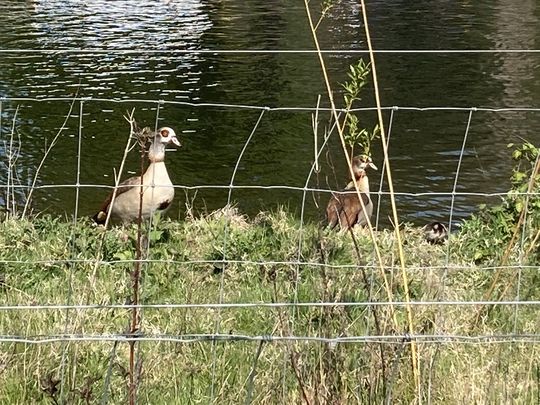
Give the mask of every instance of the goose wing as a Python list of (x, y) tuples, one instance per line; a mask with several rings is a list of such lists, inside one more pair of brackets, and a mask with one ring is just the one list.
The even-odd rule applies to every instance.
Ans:
[[(358, 224), (365, 225), (365, 218), (366, 214), (363, 209), (357, 194), (355, 193), (349, 193), (342, 196), (342, 214), (340, 218), (340, 223), (342, 228), (348, 229)], [(360, 193), (364, 206), (368, 211), (368, 207), (371, 203), (369, 195), (365, 193)]]
[(339, 193), (333, 194), (327, 206), (326, 212), (329, 229), (332, 229), (339, 223), (342, 228), (346, 229), (351, 228), (356, 224), (360, 224), (364, 225), (366, 222), (365, 217), (371, 215), (372, 203), (368, 194), (364, 193), (360, 194), (365, 207), (367, 208), (365, 214), (359, 199), (356, 193), (352, 193)]
[(326, 209), (326, 217), (329, 229), (333, 229), (339, 221), (341, 210), (340, 194), (334, 194), (334, 192), (328, 203)]
[[(106, 220), (110, 204), (112, 200), (114, 193), (114, 189), (107, 197), (102, 204), (98, 213), (93, 216), (94, 221), (99, 224), (104, 224)], [(116, 198), (120, 195), (126, 192), (136, 186), (141, 185), (141, 176), (135, 176), (137, 177), (132, 177), (125, 180), (118, 185), (116, 193)]]
[(368, 221), (367, 222), (367, 218), (371, 218), (372, 213), (373, 209), (373, 204), (368, 194), (363, 192), (361, 195), (365, 209), (364, 211), (359, 203), (358, 206), (358, 210), (357, 215), (355, 219), (355, 224), (362, 226), (366, 226)]

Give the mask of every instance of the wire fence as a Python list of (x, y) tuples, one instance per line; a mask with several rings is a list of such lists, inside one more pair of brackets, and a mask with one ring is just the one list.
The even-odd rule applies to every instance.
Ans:
[[(307, 193), (321, 193), (329, 195), (339, 190), (309, 186), (315, 167), (319, 162), (314, 161), (306, 179), (305, 186), (301, 187), (286, 185), (235, 185), (235, 176), (245, 151), (249, 146), (260, 122), (266, 112), (278, 111), (301, 112), (329, 112), (331, 108), (319, 107), (281, 107), (212, 103), (197, 103), (171, 100), (123, 99), (115, 99), (88, 97), (52, 97), (42, 98), (20, 97), (1, 97), (0, 102), (0, 113), (4, 103), (52, 102), (70, 102), (79, 104), (78, 151), (76, 173), (80, 176), (81, 158), (80, 145), (84, 131), (83, 119), (84, 107), (87, 103), (139, 104), (157, 106), (158, 115), (160, 106), (169, 105), (240, 110), (252, 110), (261, 112), (237, 159), (230, 183), (225, 185), (174, 185), (176, 189), (188, 190), (219, 189), (229, 190), (227, 204), (232, 204), (232, 190), (283, 190)], [(461, 163), (463, 158), (472, 119), (475, 112), (540, 112), (540, 108), (512, 107), (498, 108), (476, 107), (424, 107), (390, 106), (381, 108), (392, 113), (400, 111), (414, 111), (469, 112), (468, 121), (464, 134), (462, 147), (457, 162), (453, 189), (449, 192), (393, 192), (397, 196), (417, 197), (428, 196), (450, 197), (451, 201), (449, 226), (451, 230), (455, 198), (459, 196), (494, 197), (505, 197), (509, 192), (457, 192)], [(0, 311), (23, 309), (92, 309), (121, 308), (125, 309), (140, 308), (213, 308), (257, 306), (307, 306), (390, 305), (401, 306), (401, 302), (339, 303), (248, 303), (226, 304), (220, 303), (191, 304), (143, 305), (139, 306), (127, 305), (94, 306), (90, 305), (46, 305), (18, 306), (2, 305)], [(16, 189), (27, 193), (34, 190), (65, 188), (84, 189), (104, 188), (113, 190), (116, 186), (109, 184), (83, 184), (78, 177), (76, 183), (54, 184), (0, 184), (6, 194)], [(243, 263), (259, 265), (320, 266), (332, 268), (356, 268), (375, 269), (377, 265), (336, 265), (298, 260), (289, 261), (225, 260), (229, 263)], [(411, 305), (485, 305), (489, 304), (508, 305), (538, 305), (538, 301), (498, 301), (472, 300), (467, 302), (457, 301), (420, 302), (411, 301)], [(138, 260), (80, 260), (75, 258), (67, 260), (50, 258), (31, 262), (35, 264), (79, 263), (108, 264), (136, 263)], [(453, 265), (448, 253), (445, 266), (407, 266), (412, 270), (433, 270), (466, 269), (464, 265)], [(387, 191), (383, 191), (384, 167), (380, 176), (378, 190), (370, 192), (378, 198), (379, 204), (375, 214), (375, 225), (379, 222), (380, 198), (391, 194)], [(144, 259), (144, 263), (155, 263), (166, 262), (178, 265), (209, 264), (216, 261), (194, 260), (189, 261)], [(520, 269), (527, 268), (536, 269), (537, 266), (517, 265), (493, 266), (471, 265), (470, 268), (492, 271), (503, 269)], [(363, 107), (351, 109), (337, 109), (340, 113), (372, 111), (377, 107)], [(425, 50), (424, 52), (444, 53), (449, 52), (468, 52), (477, 53), (481, 50)], [(95, 52), (98, 50), (48, 50), (40, 49), (39, 52)], [(486, 52), (537, 52), (534, 50), (482, 50)], [(0, 259), (0, 263), (9, 264), (29, 264), (29, 261), (20, 261)], [(538, 193), (515, 191), (514, 195), (538, 196)], [(18, 336), (9, 337), (4, 336), (2, 341), (18, 341), (24, 337)], [(344, 51), (325, 51), (332, 53), (362, 53), (366, 51)], [(326, 146), (328, 135), (317, 154), (320, 155)], [(379, 50), (378, 52), (405, 52), (405, 50)], [(9, 151), (9, 144), (4, 139), (4, 150)], [(391, 133), (393, 113), (388, 124)], [(77, 220), (78, 207), (74, 213), (75, 224)], [(80, 201), (77, 193), (76, 208)], [(314, 52), (296, 50), (291, 52)], [(414, 49), (414, 54), (423, 51)], [(85, 339), (84, 335), (74, 339)], [(230, 52), (244, 52), (239, 49)], [(396, 337), (406, 338), (407, 334)], [(47, 340), (37, 340), (37, 342), (47, 342)], [(507, 335), (514, 338), (520, 335)], [(250, 54), (256, 51), (246, 50)], [(302, 205), (301, 219), (304, 213)], [(443, 341), (446, 336), (439, 336)], [(12, 53), (18, 50), (8, 50)], [(285, 50), (275, 52), (289, 52)]]
[[(8, 299), (0, 307), (2, 316), (8, 319), (16, 313), (62, 311), (66, 313), (64, 333), (39, 335), (0, 332), (0, 342), (47, 345), (55, 343), (110, 342), (193, 343), (212, 342), (212, 402), (218, 395), (218, 377), (219, 349), (217, 343), (226, 341), (261, 342), (348, 344), (376, 343), (385, 344), (407, 344), (413, 341), (424, 344), (481, 344), (518, 343), (535, 344), (540, 342), (540, 333), (522, 330), (516, 326), (522, 309), (531, 309), (537, 313), (540, 303), (533, 293), (523, 297), (522, 273), (526, 271), (539, 273), (540, 266), (522, 261), (525, 248), (524, 239), (518, 240), (519, 260), (515, 263), (487, 264), (463, 263), (456, 263), (451, 248), (452, 236), (447, 243), (443, 264), (418, 265), (412, 260), (405, 265), (406, 271), (427, 273), (438, 272), (443, 276), (443, 291), (438, 300), (398, 299), (359, 301), (342, 298), (327, 301), (303, 300), (301, 291), (302, 269), (369, 271), (372, 279), (380, 265), (374, 261), (337, 264), (306, 259), (302, 256), (303, 244), (312, 243), (305, 239), (305, 228), (311, 223), (305, 212), (306, 201), (312, 193), (323, 193), (326, 198), (338, 190), (311, 186), (318, 162), (326, 149), (331, 130), (320, 139), (303, 186), (279, 185), (248, 185), (236, 184), (238, 170), (265, 114), (277, 111), (327, 112), (332, 109), (319, 107), (278, 107), (138, 99), (110, 99), (79, 97), (61, 98), (0, 98), (0, 117), (5, 103), (72, 102), (79, 118), (77, 133), (78, 146), (75, 169), (76, 183), (50, 184), (16, 184), (14, 177), (9, 177), (5, 184), (0, 184), (8, 206), (15, 189), (26, 195), (34, 191), (58, 188), (72, 188), (76, 190), (73, 224), (74, 233), (80, 220), (79, 204), (80, 190), (102, 188), (114, 189), (112, 184), (85, 184), (81, 182), (81, 144), (84, 134), (84, 107), (92, 103), (137, 104), (156, 107), (156, 124), (159, 120), (160, 108), (167, 105), (240, 110), (252, 110), (260, 112), (239, 153), (228, 185), (175, 185), (176, 190), (228, 189), (226, 207), (233, 203), (233, 190), (280, 190), (301, 192), (303, 196), (300, 208), (299, 227), (295, 230), (297, 239), (296, 257), (288, 260), (233, 259), (228, 253), (236, 235), (228, 224), (220, 240), (214, 240), (221, 247), (222, 259), (156, 259), (148, 256), (153, 247), (148, 243), (146, 257), (125, 259), (77, 258), (74, 254), (67, 258), (44, 257), (38, 260), (0, 259), (0, 265), (20, 266), (21, 273), (37, 271), (34, 266), (46, 267), (65, 263), (71, 269), (65, 277), (72, 278), (74, 265), (85, 264), (107, 268), (119, 265), (147, 265), (164, 264), (181, 268), (197, 265), (221, 265), (217, 299), (212, 302), (185, 302), (123, 303), (74, 303), (79, 300), (70, 289), (65, 303), (53, 304), (37, 301), (30, 304), (11, 304)], [(333, 336), (321, 336), (321, 331), (313, 328), (311, 334), (298, 334), (300, 319), (298, 313), (304, 309), (343, 308), (398, 310), (408, 307), (443, 311), (447, 308), (466, 311), (487, 306), (507, 307), (515, 310), (513, 326), (505, 332), (484, 333), (480, 330), (458, 333), (445, 327), (435, 328), (436, 333), (410, 333), (403, 328), (380, 333), (375, 329), (367, 329), (365, 334), (346, 335), (346, 330), (335, 330)], [(69, 333), (76, 327), (82, 312), (114, 310), (189, 310), (208, 310), (213, 321), (208, 325), (206, 333), (173, 333), (142, 327), (136, 330), (98, 333), (86, 325), (87, 333)], [(271, 302), (263, 300), (246, 302), (226, 302), (225, 294), (227, 267), (232, 265), (260, 267), (287, 266), (295, 269), (290, 300)], [(505, 197), (509, 192), (459, 192), (458, 186), (470, 129), (476, 112), (524, 112), (539, 113), (540, 108), (422, 107), (389, 106), (382, 109), (391, 112), (388, 124), (390, 146), (392, 137), (393, 113), (400, 111), (414, 111), (467, 112), (468, 116), (460, 152), (455, 158), (456, 167), (452, 190), (445, 192), (395, 192), (395, 196), (418, 197), (447, 197), (450, 201), (448, 229), (452, 232), (456, 197)], [(497, 274), (502, 271), (517, 273), (515, 299), (500, 299), (497, 295), (480, 298), (474, 297), (455, 299), (449, 294), (448, 275), (451, 271), (475, 271), (480, 273)], [(224, 333), (224, 310), (292, 310), (293, 314), (281, 326), (278, 334), (259, 334)], [(382, 214), (380, 200), (391, 193), (384, 191), (384, 166), (376, 189), (370, 194), (378, 200), (373, 222), (378, 229)], [(15, 166), (14, 151), (19, 145), (4, 140), (4, 149), (11, 158), (6, 165), (9, 171)], [(538, 197), (539, 193), (528, 190), (513, 193), (531, 198)], [(349, 110), (339, 109), (340, 113), (374, 111), (374, 107)], [(146, 236), (149, 241), (159, 225), (154, 224), (148, 228)], [(396, 270), (393, 262), (385, 265), (388, 272)], [(95, 52), (95, 50), (68, 50), (72, 52)], [(478, 52), (445, 50), (432, 52)], [(525, 52), (518, 50), (507, 50), (504, 52)], [(4, 132), (1, 139), (9, 139)], [(377, 52), (399, 52), (390, 50)]]
[[(31, 76), (18, 94), (31, 96), (0, 98), (0, 403), (303, 403), (307, 404), (384, 403), (540, 403), (540, 154), (525, 142), (537, 143), (540, 106), (535, 106), (534, 70), (540, 49), (534, 49), (534, 2), (530, 0), (514, 15), (508, 1), (489, 7), (408, 7), (374, 4), (381, 27), (376, 41), (389, 48), (405, 33), (409, 42), (466, 49), (372, 49), (365, 1), (286, 4), (287, 13), (275, 12), (282, 4), (269, 2), (239, 3), (164, 0), (147, 2), (31, 2), (20, 10), (16, 3), (3, 5), (6, 18), (3, 76), (18, 86)], [(155, 130), (165, 123), (187, 139), (181, 152), (188, 162), (173, 177), (177, 212), (128, 225), (96, 226), (89, 218), (100, 206), (102, 192), (117, 195), (120, 179), (143, 173), (144, 152), (134, 129), (133, 116)], [(343, 130), (348, 114), (378, 119), (382, 142), (370, 148), (380, 172), (369, 172), (373, 213), (369, 227), (341, 231), (327, 229), (324, 217), (326, 202), (347, 183)], [(328, 78), (345, 77), (351, 58), (370, 57), (375, 99), (358, 108), (333, 107), (339, 91)], [(374, 54), (384, 69), (384, 88), (415, 95), (397, 98), (380, 107)], [(426, 242), (425, 227), (439, 220), (449, 233), (441, 245)], [(495, 107), (482, 106), (475, 89), (483, 82), (497, 92)], [(224, 141), (210, 144), (216, 124), (233, 116)], [(244, 58), (253, 64), (246, 84), (241, 76), (236, 66)], [(208, 79), (225, 91), (204, 94), (197, 87)], [(284, 130), (295, 139), (275, 147), (275, 133)], [(415, 157), (419, 148), (428, 148), (433, 157), (426, 165)], [(440, 97), (441, 93), (465, 83), (457, 98)], [(111, 162), (108, 148), (125, 152), (121, 162)], [(284, 115), (304, 118), (275, 125), (273, 119)], [(514, 151), (494, 151), (493, 142), (502, 147), (515, 142)], [(435, 60), (441, 64), (424, 76), (423, 67)], [(438, 99), (471, 102), (428, 105)], [(293, 69), (293, 86), (280, 80)], [(260, 165), (274, 174), (262, 179)], [(203, 198), (220, 194), (213, 204)], [(267, 204), (264, 196), (278, 196)]]

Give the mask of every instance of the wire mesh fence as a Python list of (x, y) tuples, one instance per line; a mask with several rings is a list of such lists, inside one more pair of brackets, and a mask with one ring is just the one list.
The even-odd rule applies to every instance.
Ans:
[[(533, 66), (540, 49), (520, 49), (507, 30), (493, 33), (488, 42), (501, 49), (476, 49), (477, 33), (473, 29), (465, 44), (472, 49), (372, 49), (364, 2), (344, 2), (335, 15), (340, 32), (351, 28), (355, 39), (364, 26), (367, 49), (319, 49), (317, 30), (332, 2), (305, 3), (293, 16), (308, 14), (309, 29), (294, 33), (294, 44), (314, 44), (316, 49), (212, 49), (228, 31), (222, 26), (206, 44), (200, 38), (215, 24), (240, 17), (234, 7), (213, 20), (214, 3), (158, 1), (70, 5), (33, 1), (34, 15), (9, 4), (4, 7), (8, 22), (26, 23), (27, 14), (35, 28), (21, 36), (23, 46), (0, 49), (4, 66), (35, 74), (26, 97), (0, 97), (0, 402), (103, 403), (395, 403), (539, 403), (540, 209), (538, 179), (540, 152), (533, 146), (540, 110), (531, 102), (522, 107), (440, 106), (419, 107), (397, 102), (381, 107), (377, 96), (363, 108), (334, 108), (325, 61), (355, 57), (386, 58), (393, 84), (405, 93), (415, 90), (398, 82), (411, 68), (420, 72), (422, 61), (440, 58), (453, 69), (472, 58), (514, 58), (499, 69), (463, 69), (469, 81), (490, 76), (517, 76)], [(120, 179), (144, 173), (145, 150), (139, 150), (132, 118), (156, 130), (164, 124), (173, 128), (184, 145), (180, 152), (167, 152), (167, 165), (177, 195), (167, 218), (157, 215), (133, 224), (96, 226), (90, 219), (108, 193), (118, 194)], [(374, 143), (371, 152), (380, 172), (369, 172), (373, 213), (370, 226), (339, 231), (326, 228), (325, 205), (351, 178), (340, 142), (347, 114), (362, 116), (362, 125), (377, 121), (384, 128), (381, 146)], [(199, 90), (200, 76), (221, 58), (233, 65), (243, 58), (255, 58), (255, 95), (272, 89), (268, 102), (192, 102), (186, 93), (198, 93), (192, 100), (207, 100)], [(101, 47), (102, 33), (76, 42), (70, 24), (80, 19), (94, 30), (93, 12), (121, 23), (106, 32), (135, 32), (126, 43), (109, 41), (110, 48)], [(321, 68), (328, 90), (304, 80), (281, 93), (280, 69), (300, 70), (297, 79), (313, 73), (302, 69), (308, 58)], [(243, 84), (223, 90), (218, 100), (253, 100)], [(433, 223), (449, 232), (444, 243), (429, 244), (425, 236)], [(288, 28), (271, 1), (268, 8), (246, 8)], [(527, 83), (503, 79), (500, 106), (516, 99), (504, 97)], [(247, 32), (258, 46), (281, 47), (281, 43), (261, 39), (257, 24)], [(449, 83), (429, 90), (442, 92), (463, 81), (446, 80), (447, 68), (432, 76)], [(79, 83), (55, 79), (58, 60)], [(130, 63), (150, 73), (124, 78)], [(20, 65), (18, 59), (30, 55), (40, 71)], [(160, 17), (132, 25), (150, 10)], [(147, 92), (134, 86), (134, 81), (156, 84)], [(292, 93), (304, 105), (283, 105)], [(501, 13), (498, 26), (506, 26), (511, 14)], [(398, 57), (414, 59), (414, 63), (401, 68)], [(72, 9), (60, 19), (55, 5)], [(53, 24), (40, 24), (41, 15), (53, 16)], [(455, 15), (440, 12), (438, 25)], [(264, 58), (269, 55), (287, 59), (287, 64)], [(227, 96), (238, 88), (244, 92), (235, 99)], [(477, 99), (465, 88), (467, 103)], [(509, 141), (515, 144), (512, 151), (501, 150)], [(328, 36), (330, 48), (342, 42)], [(384, 26), (391, 5), (384, 5)], [(158, 90), (167, 79), (172, 87)]]
[[(81, 359), (73, 345), (98, 345), (108, 366), (91, 374), (97, 380), (103, 372), (102, 400), (106, 402), (113, 393), (114, 368), (127, 369), (120, 360), (121, 342), (137, 347), (133, 360), (133, 387), (144, 386), (145, 374), (178, 356), (185, 362), (197, 363), (194, 348), (162, 348), (162, 344), (198, 344), (209, 366), (204, 386), (211, 402), (223, 397), (230, 371), (230, 352), (249, 363), (238, 392), (248, 401), (265, 396), (257, 391), (257, 373), (279, 375), (281, 393), (274, 398), (287, 398), (291, 384), (299, 386), (305, 401), (318, 393), (317, 382), (330, 391), (333, 383), (308, 377), (309, 364), (321, 356), (324, 378), (337, 378), (324, 368), (333, 360), (339, 374), (359, 368), (381, 366), (390, 386), (398, 381), (395, 372), (412, 342), (419, 344), (423, 375), (435, 373), (437, 359), (445, 358), (443, 344), (458, 352), (457, 345), (479, 345), (486, 356), (496, 356), (488, 344), (529, 345), (534, 353), (538, 341), (538, 296), (532, 284), (538, 278), (537, 233), (534, 222), (520, 221), (517, 240), (506, 243), (511, 254), (483, 263), (474, 251), (461, 252), (470, 244), (495, 243), (480, 233), (466, 235), (478, 239), (473, 243), (460, 239), (454, 212), (457, 198), (474, 196), (487, 201), (489, 197), (507, 197), (509, 192), (479, 192), (457, 191), (475, 113), (540, 113), (539, 108), (443, 108), (387, 107), (390, 151), (395, 114), (401, 111), (467, 113), (460, 150), (451, 158), (456, 166), (450, 191), (394, 192), (399, 198), (444, 197), (450, 208), (444, 216), (451, 235), (445, 244), (437, 248), (424, 243), (418, 225), (404, 228), (410, 237), (405, 270), (409, 276), (413, 295), (404, 297), (394, 250), (396, 245), (391, 227), (379, 225), (387, 209), (381, 202), (388, 197), (383, 167), (371, 197), (376, 201), (373, 222), (378, 232), (373, 240), (362, 228), (349, 233), (328, 233), (318, 217), (306, 212), (306, 204), (320, 194), (319, 210), (336, 189), (313, 184), (333, 130), (308, 136), (315, 146), (309, 167), (298, 187), (285, 184), (237, 184), (238, 172), (265, 116), (275, 111), (295, 111), (299, 108), (188, 103), (159, 100), (112, 100), (75, 97), (52, 99), (5, 98), (0, 101), (0, 112), (7, 104), (60, 101), (73, 106), (57, 134), (62, 134), (70, 118), (75, 118), (76, 155), (73, 166), (61, 169), (75, 174), (75, 183), (41, 184), (38, 168), (33, 181), (21, 182), (17, 159), (25, 152), (13, 118), (13, 130), (2, 135), (6, 175), (2, 189), (6, 208), (4, 248), (21, 252), (1, 258), (3, 286), (1, 343), (46, 346), (61, 344), (48, 355), (58, 358), (57, 372), (39, 385), (53, 398), (76, 388), (75, 363)], [(257, 111), (226, 184), (174, 185), (176, 190), (220, 189), (226, 192), (225, 208), (203, 216), (153, 221), (142, 227), (143, 237), (135, 246), (142, 254), (135, 258), (134, 237), (116, 226), (105, 232), (91, 226), (79, 208), (82, 190), (113, 189), (115, 184), (85, 184), (81, 181), (82, 157), (90, 151), (81, 147), (85, 136), (85, 107), (94, 103), (154, 105), (156, 128), (161, 108), (169, 104), (199, 108), (244, 109)], [(45, 232), (65, 232), (61, 242), (49, 240), (36, 230), (10, 231), (10, 219), (28, 215), (33, 191), (66, 188), (74, 189), (74, 207), (61, 231), (42, 222)], [(260, 215), (251, 222), (232, 208), (236, 190), (275, 190), (300, 193), (298, 213), (294, 220)], [(133, 266), (141, 266), (140, 302), (129, 295)], [(527, 205), (538, 198), (538, 192), (530, 189), (513, 191), (513, 196), (525, 196), (523, 212), (530, 212)], [(526, 395), (532, 397), (538, 388), (531, 373), (524, 377)], [(361, 360), (360, 350), (373, 344), (382, 348), (366, 350), (380, 360)], [(365, 365), (350, 366), (331, 356), (351, 356)], [(34, 249), (33, 244), (50, 247), (26, 258), (22, 251)], [(28, 283), (43, 282), (45, 287), (27, 294)], [(405, 327), (406, 308), (413, 314), (413, 330)], [(423, 377), (423, 391), (430, 392), (430, 379)], [(374, 245), (383, 250), (382, 259), (376, 260)], [(277, 344), (271, 356), (262, 348)], [(355, 345), (355, 349), (336, 350), (339, 345)], [(276, 360), (281, 364), (281, 372), (270, 364)], [(131, 313), (135, 316), (134, 324), (126, 326)], [(249, 246), (260, 242), (264, 252)], [(315, 114), (316, 106), (300, 109)], [(391, 398), (392, 389), (386, 387), (386, 399)], [(226, 346), (227, 341), (247, 346)], [(10, 367), (9, 355), (5, 355), (6, 368)], [(165, 243), (180, 247), (163, 249)], [(199, 284), (206, 291), (198, 294)], [(249, 342), (260, 343), (255, 349)]]

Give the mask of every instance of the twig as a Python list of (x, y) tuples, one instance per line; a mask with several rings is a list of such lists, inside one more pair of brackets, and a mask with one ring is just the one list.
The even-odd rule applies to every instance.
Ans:
[(185, 203), (186, 210), (185, 217), (190, 219), (194, 219), (195, 218), (194, 209), (194, 202), (197, 196), (198, 192), (198, 190), (196, 190), (191, 198), (189, 196), (189, 191), (186, 189), (184, 189), (184, 193), (186, 198)]
[(505, 266), (508, 261), (508, 258), (513, 247), (519, 231), (525, 220), (526, 215), (528, 208), (529, 197), (531, 194), (535, 185), (536, 178), (540, 170), (540, 153), (538, 157), (537, 156), (535, 167), (530, 177), (526, 196), (526, 200), (521, 212), (520, 216), (512, 237), (506, 249), (503, 257), (501, 261), (501, 266)]
[[(118, 186), (119, 186), (122, 175), (127, 157), (129, 153), (132, 148), (132, 140), (135, 134), (134, 134), (132, 125), (130, 124), (130, 134), (127, 140), (123, 155), (118, 172), (114, 171), (115, 183), (109, 207), (113, 207), (117, 194)], [(104, 241), (106, 236), (106, 232), (104, 232), (99, 240), (98, 246), (96, 250), (96, 260), (92, 274), (91, 279), (92, 286), (94, 286), (97, 272), (101, 259), (102, 252)], [(108, 209), (107, 216), (104, 225), (104, 227), (106, 230), (110, 221), (112, 209)], [(130, 123), (133, 121), (134, 112), (134, 108), (127, 117), (123, 117)]]
[[(140, 310), (139, 306), (140, 292), (141, 263), (142, 255), (142, 216), (144, 191), (143, 182), (144, 178), (145, 148), (146, 139), (140, 137), (138, 141), (140, 148), (140, 180), (139, 203), (139, 210), (137, 220), (136, 260), (134, 269), (131, 274), (132, 288), (132, 303), (134, 306), (131, 311), (131, 320), (130, 333), (133, 337), (140, 329)], [(129, 344), (129, 401), (130, 405), (135, 405), (138, 381), (138, 368), (136, 362), (136, 341), (130, 339)], [(130, 125), (132, 134), (136, 131), (136, 124), (131, 115)]]
[[(8, 209), (8, 214), (10, 211), (12, 216), (16, 214), (15, 197), (14, 183), (13, 178), (13, 170), (19, 151), (15, 152), (13, 145), (15, 132), (16, 118), (20, 107), (18, 104), (13, 118), (11, 131), (10, 138), (8, 157), (8, 174), (7, 178), (6, 201), (6, 205)], [(10, 210), (10, 201), (12, 201), (12, 205)], [(11, 188), (11, 194), (10, 191), (10, 186)], [(20, 142), (19, 147), (20, 149)]]
[(312, 114), (312, 123), (314, 138), (314, 165), (315, 165), (314, 169), (315, 173), (319, 173), (319, 166), (318, 139), (318, 119), (321, 97), (320, 93), (317, 98), (317, 108), (314, 114)]
[[(306, 404), (310, 405), (311, 403), (308, 398), (302, 377), (300, 372), (298, 368), (298, 364), (296, 360), (298, 354), (293, 345), (293, 342), (287, 341), (286, 343), (289, 353), (289, 359), (301, 391), (302, 397)], [(283, 317), (282, 309), (277, 307), (278, 319), (280, 326), (282, 337), (285, 333), (289, 333), (285, 325), (285, 321)], [(277, 287), (275, 277), (273, 280), (273, 298), (274, 302), (277, 302)]]
[(109, 391), (110, 383), (112, 372), (112, 370), (116, 356), (117, 347), (119, 342), (115, 341), (109, 358), (109, 362), (103, 386), (103, 389), (100, 404), (104, 405), (108, 404), (109, 400)]
[[(386, 379), (387, 375), (386, 366), (386, 361), (384, 349), (383, 344), (379, 342), (378, 346), (381, 360), (381, 368), (383, 376), (383, 393), (387, 394), (386, 393)], [(366, 270), (363, 266), (359, 266), (361, 272), (363, 282), (363, 286), (365, 290), (366, 296), (369, 302), (372, 301), (370, 285), (369, 279), (366, 273)], [(378, 312), (376, 307), (368, 306), (368, 310), (372, 313), (375, 325), (375, 330), (378, 335), (382, 335), (382, 330)], [(360, 265), (360, 261), (361, 257), (359, 245), (357, 240), (351, 227), (349, 227), (349, 231), (353, 244), (358, 263)]]
[(254, 383), (254, 379), (257, 373), (256, 368), (257, 370), (258, 360), (262, 352), (265, 341), (261, 340), (254, 358), (252, 367), (247, 379), (247, 393), (245, 403), (245, 405), (248, 405), (252, 403), (252, 399)]
[(62, 124), (49, 146), (46, 150), (43, 157), (40, 162), (36, 170), (30, 190), (26, 199), (25, 205), (22, 214), (22, 218), (24, 218), (28, 210), (31, 200), (34, 189), (40, 172), (49, 154), (56, 144), (59, 137), (65, 129), (68, 121), (71, 116), (75, 102), (77, 101), (78, 92), (73, 98), (68, 113), (65, 118)]
[(538, 231), (530, 244), (530, 245), (526, 253), (525, 254), (525, 258), (527, 258), (533, 249), (537, 247), (537, 243), (540, 237), (540, 230), (538, 230)]
[[(348, 149), (344, 139), (343, 128), (339, 123), (339, 117), (333, 97), (332, 89), (322, 54), (309, 9), (307, 0), (304, 0), (306, 12), (308, 16), (308, 20), (319, 59), (331, 106), (332, 113), (337, 124), (337, 128), (342, 147), (349, 170), (352, 179), (355, 177), (352, 167), (352, 163), (350, 158), (348, 155)], [(389, 303), (394, 302), (392, 290), (388, 281), (385, 271), (381, 253), (378, 245), (376, 236), (371, 225), (370, 217), (366, 217), (367, 227), (374, 245), (374, 248), (382, 277), (384, 281), (385, 290), (387, 294)], [(390, 308), (392, 316), (396, 328), (397, 330), (399, 324), (395, 313), (395, 309), (391, 303)], [(365, 206), (362, 199), (356, 182), (353, 182), (359, 200), (363, 210), (365, 211)]]

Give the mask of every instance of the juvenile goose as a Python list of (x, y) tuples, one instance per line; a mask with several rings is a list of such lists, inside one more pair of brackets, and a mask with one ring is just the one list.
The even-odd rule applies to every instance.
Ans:
[(424, 230), (424, 236), (427, 242), (431, 244), (442, 244), (446, 240), (448, 236), (448, 232), (446, 226), (440, 222), (434, 221), (429, 224), (425, 225), (422, 229)]
[[(369, 183), (365, 168), (370, 167), (377, 170), (370, 157), (365, 155), (361, 155), (353, 158), (352, 163), (352, 167), (354, 175), (354, 180), (350, 182), (342, 192), (333, 194), (326, 208), (326, 214), (329, 228), (332, 229), (339, 223), (341, 229), (348, 229), (353, 227), (357, 224), (363, 226), (367, 224), (367, 218), (371, 217), (373, 209), (373, 205), (369, 193)], [(366, 211), (364, 211), (354, 187), (354, 181), (357, 185)]]
[[(174, 195), (174, 188), (169, 176), (164, 162), (166, 145), (173, 144), (180, 147), (181, 145), (173, 129), (166, 127), (162, 127), (155, 134), (148, 151), (149, 165), (142, 177), (143, 195), (142, 200), (142, 218), (146, 219), (156, 212), (164, 212), (172, 203)], [(105, 223), (109, 210), (111, 210), (111, 217), (126, 223), (136, 220), (139, 216), (141, 176), (136, 176), (128, 179), (119, 184), (113, 206), (110, 207), (113, 195), (113, 191), (103, 203), (99, 211), (93, 218), (96, 223), (101, 224)]]

